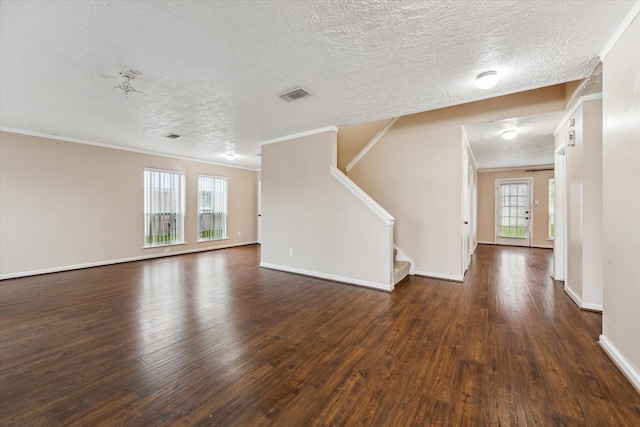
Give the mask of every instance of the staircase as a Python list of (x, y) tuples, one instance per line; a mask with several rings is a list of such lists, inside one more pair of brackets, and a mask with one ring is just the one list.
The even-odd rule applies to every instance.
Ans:
[(401, 281), (409, 275), (411, 263), (407, 261), (400, 261), (396, 259), (398, 250), (395, 247), (393, 250), (393, 269), (394, 285), (398, 284)]

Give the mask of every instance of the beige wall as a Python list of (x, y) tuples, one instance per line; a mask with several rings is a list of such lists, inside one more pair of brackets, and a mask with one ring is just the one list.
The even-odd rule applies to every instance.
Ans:
[[(520, 170), (484, 171), (478, 171), (478, 242), (483, 243), (495, 243), (495, 207), (496, 179), (533, 178), (533, 195), (534, 203), (532, 207), (532, 238), (531, 245), (538, 247), (553, 247), (553, 241), (548, 239), (548, 223), (549, 193), (548, 189), (549, 179), (554, 176), (553, 170), (544, 170), (533, 172), (525, 172), (525, 168)], [(536, 199), (539, 203), (535, 204)]]
[(462, 278), (463, 261), (461, 232), (462, 220), (462, 137), (461, 126), (470, 124), (564, 110), (565, 90), (564, 84), (549, 87), (402, 117), (389, 130), (380, 140), (348, 173), (352, 179), (396, 218), (394, 242), (406, 255), (414, 261), (416, 273), (458, 280)]
[(392, 226), (384, 223), (376, 214), (358, 199), (330, 173), (330, 166), (336, 166), (336, 131), (327, 131), (316, 134), (262, 146), (262, 241), (261, 266), (315, 276), (388, 290), (392, 290)]
[[(191, 161), (5, 132), (0, 132), (0, 188), (1, 192), (0, 215), (1, 232), (0, 241), (0, 271), (3, 277), (45, 270), (54, 270), (87, 264), (106, 263), (110, 261), (164, 254), (164, 247), (143, 249), (143, 168), (149, 167), (186, 172), (186, 214), (185, 227), (187, 244), (170, 246), (171, 252), (190, 251), (256, 241), (257, 189), (256, 172)], [(197, 177), (199, 173), (228, 177), (229, 203), (228, 240), (197, 243)]]
[(605, 59), (603, 67), (603, 274), (604, 282), (603, 305), (603, 334), (600, 341), (607, 350), (621, 364), (640, 392), (640, 199), (640, 88), (639, 84), (640, 68), (640, 56), (637, 52), (640, 45), (640, 17), (636, 15), (635, 19)]
[(337, 167), (344, 173), (346, 173), (346, 166), (387, 123), (388, 120), (377, 121), (353, 126), (340, 127), (337, 138), (338, 147), (337, 160)]

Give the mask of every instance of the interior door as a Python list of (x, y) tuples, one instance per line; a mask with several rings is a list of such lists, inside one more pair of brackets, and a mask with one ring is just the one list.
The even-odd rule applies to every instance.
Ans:
[(517, 180), (496, 180), (496, 243), (501, 245), (524, 246), (530, 246), (531, 238), (531, 224), (532, 215), (531, 206), (532, 184), (531, 179), (521, 179)]
[(471, 228), (470, 224), (471, 218), (470, 211), (471, 213), (471, 203), (470, 198), (471, 194), (470, 175), (470, 169), (469, 160), (466, 152), (463, 150), (463, 192), (462, 233), (463, 261), (463, 274), (466, 272), (469, 266), (471, 258), (471, 252), (470, 248), (471, 244)]

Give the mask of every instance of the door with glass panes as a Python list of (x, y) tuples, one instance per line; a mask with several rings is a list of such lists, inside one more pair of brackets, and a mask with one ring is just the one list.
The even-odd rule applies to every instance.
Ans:
[(502, 245), (525, 246), (530, 246), (531, 234), (531, 201), (532, 179), (519, 179), (517, 180), (496, 180), (496, 243)]

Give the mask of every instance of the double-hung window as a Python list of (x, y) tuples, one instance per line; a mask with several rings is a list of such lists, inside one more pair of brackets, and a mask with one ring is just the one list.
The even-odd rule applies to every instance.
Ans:
[(145, 247), (185, 243), (184, 229), (185, 209), (185, 175), (181, 172), (167, 171), (144, 168), (144, 239)]
[(228, 238), (227, 231), (227, 178), (204, 175), (199, 175), (198, 186), (198, 240), (202, 241), (224, 239)]

